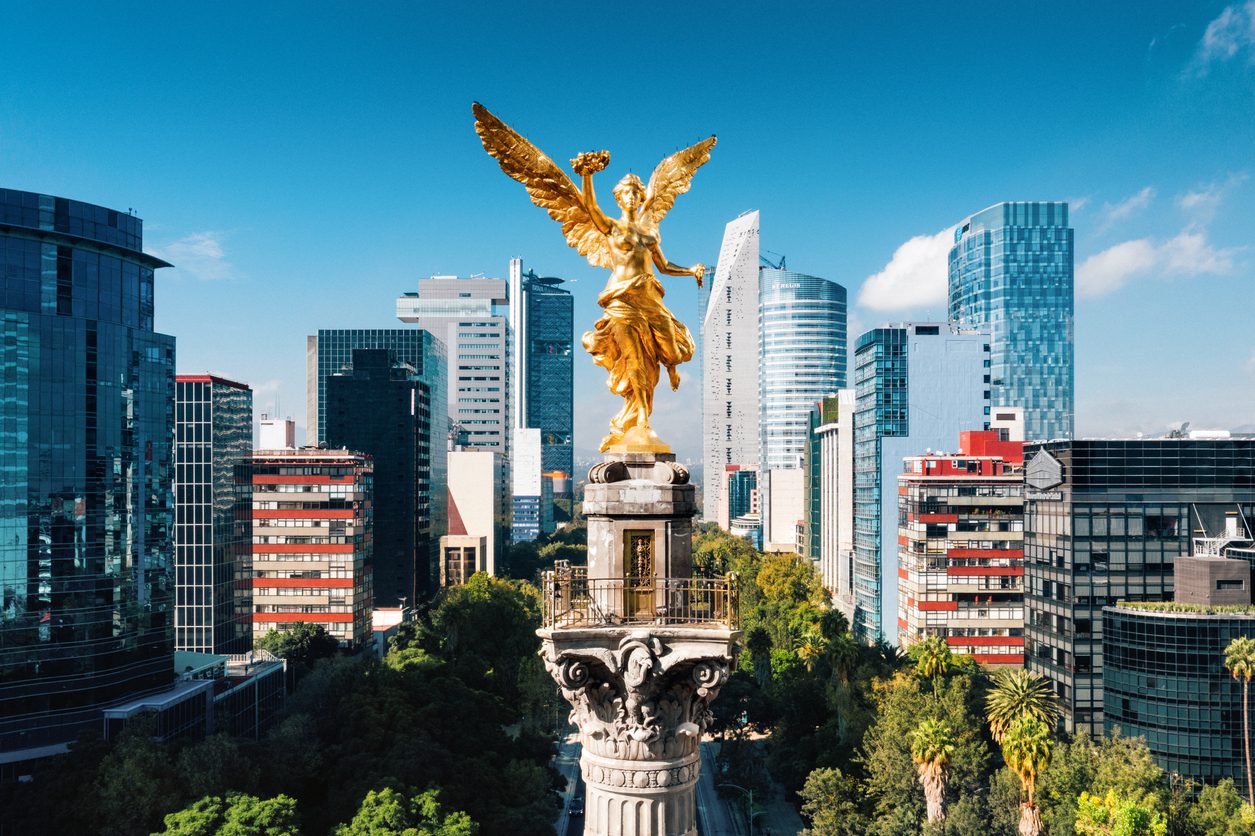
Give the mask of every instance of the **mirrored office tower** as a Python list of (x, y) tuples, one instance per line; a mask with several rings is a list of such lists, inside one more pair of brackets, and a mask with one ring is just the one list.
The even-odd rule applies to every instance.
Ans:
[(989, 428), (989, 337), (982, 331), (959, 330), (949, 323), (908, 323), (875, 328), (859, 337), (855, 351), (854, 462), (854, 619), (852, 625), (856, 637), (867, 642), (896, 642), (898, 603), (898, 478), (905, 457), (953, 446), (960, 430)]
[(1073, 437), (1074, 407), (1073, 231), (1068, 225), (1068, 204), (1063, 202), (1010, 202), (996, 204), (968, 218), (956, 227), (954, 244), (949, 253), (949, 318), (965, 328), (989, 328), (991, 349), (991, 404), (1024, 408), (1026, 439), (1065, 439)]
[(252, 391), (247, 385), (208, 374), (176, 376), (175, 429), (175, 588), (176, 592), (175, 645), (178, 650), (220, 654), (242, 654), (251, 647), (252, 441)]
[(510, 261), (510, 308), (514, 334), (512, 383), (514, 387), (515, 428), (539, 428), (541, 436), (541, 469), (543, 473), (561, 472), (570, 477), (573, 473), (573, 296), (562, 288), (563, 278), (538, 276), (533, 270), (523, 272), (521, 259)]
[(127, 213), (48, 195), (0, 189), (0, 365), (4, 426), (0, 443), (0, 752), (65, 743), (86, 729), (100, 727), (101, 708), (168, 687), (173, 677), (173, 546), (172, 445), (174, 434), (174, 338), (154, 332), (154, 269), (170, 265), (142, 253), (142, 221)]

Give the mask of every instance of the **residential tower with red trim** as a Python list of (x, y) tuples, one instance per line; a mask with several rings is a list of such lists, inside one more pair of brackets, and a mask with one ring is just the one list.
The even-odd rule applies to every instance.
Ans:
[(284, 630), (299, 622), (318, 624), (351, 652), (367, 646), (372, 640), (373, 463), (368, 455), (346, 450), (304, 448), (284, 450), (256, 450), (253, 455), (253, 603), (252, 626), (255, 641), (272, 629)]
[(996, 430), (961, 432), (959, 453), (938, 453), (906, 458), (904, 471), (898, 478), (899, 523), (898, 642), (903, 649), (926, 638), (943, 636), (954, 653), (969, 655), (982, 665), (1024, 665), (1023, 441), (1004, 440), (1007, 433)]

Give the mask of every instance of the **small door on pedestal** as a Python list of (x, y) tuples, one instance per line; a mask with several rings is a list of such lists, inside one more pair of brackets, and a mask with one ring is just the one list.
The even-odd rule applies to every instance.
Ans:
[(625, 543), (624, 565), (626, 570), (625, 587), (625, 614), (631, 620), (648, 620), (653, 618), (655, 607), (655, 595), (657, 587), (654, 570), (655, 566), (655, 553), (654, 532), (648, 530), (634, 531), (630, 530), (625, 532)]

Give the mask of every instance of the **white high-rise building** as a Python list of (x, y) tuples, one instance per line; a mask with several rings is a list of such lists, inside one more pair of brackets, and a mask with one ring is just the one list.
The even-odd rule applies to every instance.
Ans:
[(727, 224), (714, 276), (709, 278), (708, 302), (702, 316), (703, 434), (704, 481), (703, 486), (703, 517), (713, 520), (720, 505), (723, 474), (728, 463), (757, 468), (759, 453), (759, 211), (745, 213)]
[(513, 425), (511, 400), (513, 335), (509, 313), (508, 283), (505, 279), (477, 277), (434, 276), (418, 280), (418, 290), (398, 297), (396, 304), (397, 318), (435, 335), (447, 347), (448, 367), (447, 387), (449, 419), (464, 432), (468, 447), (496, 450), (508, 459)]
[(820, 547), (820, 569), (824, 585), (831, 595), (834, 607), (843, 612), (852, 624), (854, 616), (853, 562), (854, 537), (853, 468), (855, 390), (842, 389), (837, 392), (836, 420), (818, 425), (813, 432), (819, 438), (821, 465), (820, 497), (821, 511)]

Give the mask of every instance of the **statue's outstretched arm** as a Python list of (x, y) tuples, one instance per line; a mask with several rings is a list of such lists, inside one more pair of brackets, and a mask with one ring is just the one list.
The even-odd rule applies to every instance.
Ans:
[(667, 260), (663, 253), (659, 244), (655, 243), (651, 248), (651, 253), (654, 264), (662, 274), (674, 276), (692, 276), (696, 278), (700, 288), (705, 271), (705, 266), (700, 263), (688, 268), (677, 265)]

